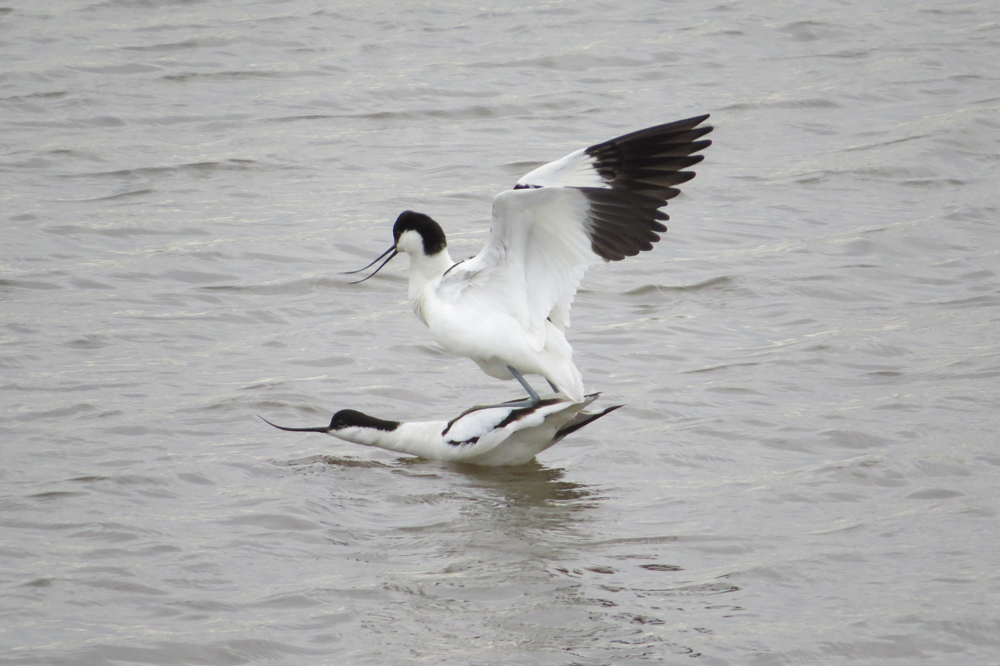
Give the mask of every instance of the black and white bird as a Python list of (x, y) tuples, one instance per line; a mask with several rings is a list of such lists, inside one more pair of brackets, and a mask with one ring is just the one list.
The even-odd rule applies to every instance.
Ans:
[(522, 405), (537, 404), (539, 397), (522, 375), (541, 374), (553, 388), (575, 402), (584, 400), (584, 385), (564, 332), (570, 321), (569, 310), (586, 268), (600, 261), (617, 261), (653, 248), (669, 216), (660, 210), (695, 173), (686, 169), (704, 159), (699, 153), (712, 143), (702, 137), (714, 129), (703, 124), (708, 114), (641, 130), (577, 151), (532, 171), (494, 199), (490, 235), (483, 249), (472, 259), (456, 262), (448, 254), (446, 236), (439, 224), (425, 214), (405, 210), (393, 224), (394, 245), (360, 272), (385, 259), (365, 280), (373, 276), (399, 252), (410, 255), (409, 297), (416, 315), (428, 326), (435, 340), (448, 352), (473, 359), (487, 375), (500, 379), (516, 378), (530, 395)]
[(600, 396), (596, 392), (577, 403), (558, 396), (548, 396), (529, 407), (518, 407), (514, 401), (502, 405), (470, 408), (451, 421), (401, 422), (381, 419), (353, 410), (342, 410), (334, 414), (329, 426), (298, 428), (280, 426), (260, 417), (270, 425), (285, 431), (325, 433), (347, 441), (429, 459), (489, 466), (523, 465), (567, 436), (621, 406), (617, 405), (592, 413), (582, 411)]

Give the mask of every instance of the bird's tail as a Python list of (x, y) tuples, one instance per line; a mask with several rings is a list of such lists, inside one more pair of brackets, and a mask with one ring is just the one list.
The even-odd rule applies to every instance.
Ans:
[(554, 373), (548, 377), (564, 395), (574, 402), (581, 402), (585, 399), (584, 386), (581, 373), (571, 361), (567, 361), (559, 371)]

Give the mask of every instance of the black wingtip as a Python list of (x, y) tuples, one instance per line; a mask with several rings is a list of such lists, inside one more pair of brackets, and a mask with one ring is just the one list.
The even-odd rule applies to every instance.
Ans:
[(710, 115), (704, 114), (639, 130), (587, 148), (584, 152), (593, 159), (593, 167), (606, 183), (606, 187), (581, 187), (589, 203), (589, 225), (587, 229), (594, 253), (608, 261), (617, 261), (652, 249), (666, 228), (661, 222), (668, 219), (667, 214), (659, 210), (680, 193), (678, 186), (695, 178), (695, 172), (687, 169), (703, 161), (704, 156), (699, 153), (711, 145), (711, 140), (701, 138), (713, 130), (711, 126), (701, 125)]
[(595, 413), (589, 413), (582, 412), (574, 419), (556, 433), (555, 439), (558, 441), (598, 419), (624, 406), (625, 405), (615, 405)]

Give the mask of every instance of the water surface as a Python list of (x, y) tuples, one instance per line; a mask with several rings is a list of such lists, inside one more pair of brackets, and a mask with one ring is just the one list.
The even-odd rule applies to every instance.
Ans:
[[(993, 3), (840, 3), (552, 2), (531, 4), (240, 2), (12, 2), (0, 9), (0, 488), (0, 664), (875, 664), (984, 664), (1000, 660), (1000, 452), (1000, 306), (998, 195), (1000, 23)], [(683, 195), (669, 204), (670, 231), (651, 254), (590, 270), (574, 306), (571, 341), (589, 389), (621, 408), (520, 468), (479, 470), (410, 459), (316, 435), (280, 434), (253, 415), (292, 425), (319, 425), (342, 407), (398, 419), (449, 418), (475, 403), (515, 397), (519, 390), (440, 350), (406, 305), (405, 258), (359, 286), (338, 273), (365, 265), (391, 242), (391, 223), (403, 208), (425, 211), (444, 225), (455, 257), (473, 255), (486, 237), (492, 197), (534, 166), (617, 134), (705, 112), (712, 113), (714, 143)]]

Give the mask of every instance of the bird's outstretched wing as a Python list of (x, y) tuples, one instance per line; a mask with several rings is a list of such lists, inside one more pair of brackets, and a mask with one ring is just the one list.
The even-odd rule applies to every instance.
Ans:
[(710, 126), (699, 126), (710, 116), (707, 114), (644, 129), (577, 151), (529, 172), (517, 182), (515, 189), (558, 186), (585, 188), (592, 187), (631, 192), (657, 198), (662, 203), (678, 195), (680, 191), (674, 187), (693, 178), (696, 173), (683, 170), (703, 160), (703, 155), (694, 155), (711, 144), (711, 140), (699, 140), (714, 129)]
[(518, 319), (533, 341), (543, 342), (546, 319), (561, 329), (569, 325), (569, 309), (587, 267), (602, 260), (617, 261), (650, 249), (666, 229), (667, 214), (658, 210), (681, 192), (675, 187), (695, 177), (695, 172), (684, 170), (704, 159), (697, 153), (710, 145), (712, 141), (700, 138), (712, 131), (712, 126), (701, 126), (708, 114), (641, 130), (577, 151), (532, 171), (519, 180), (514, 189), (499, 194), (494, 201), (491, 234), (481, 253), (444, 278), (442, 284), (461, 289), (468, 300), (480, 293), (485, 307), (504, 307)]

